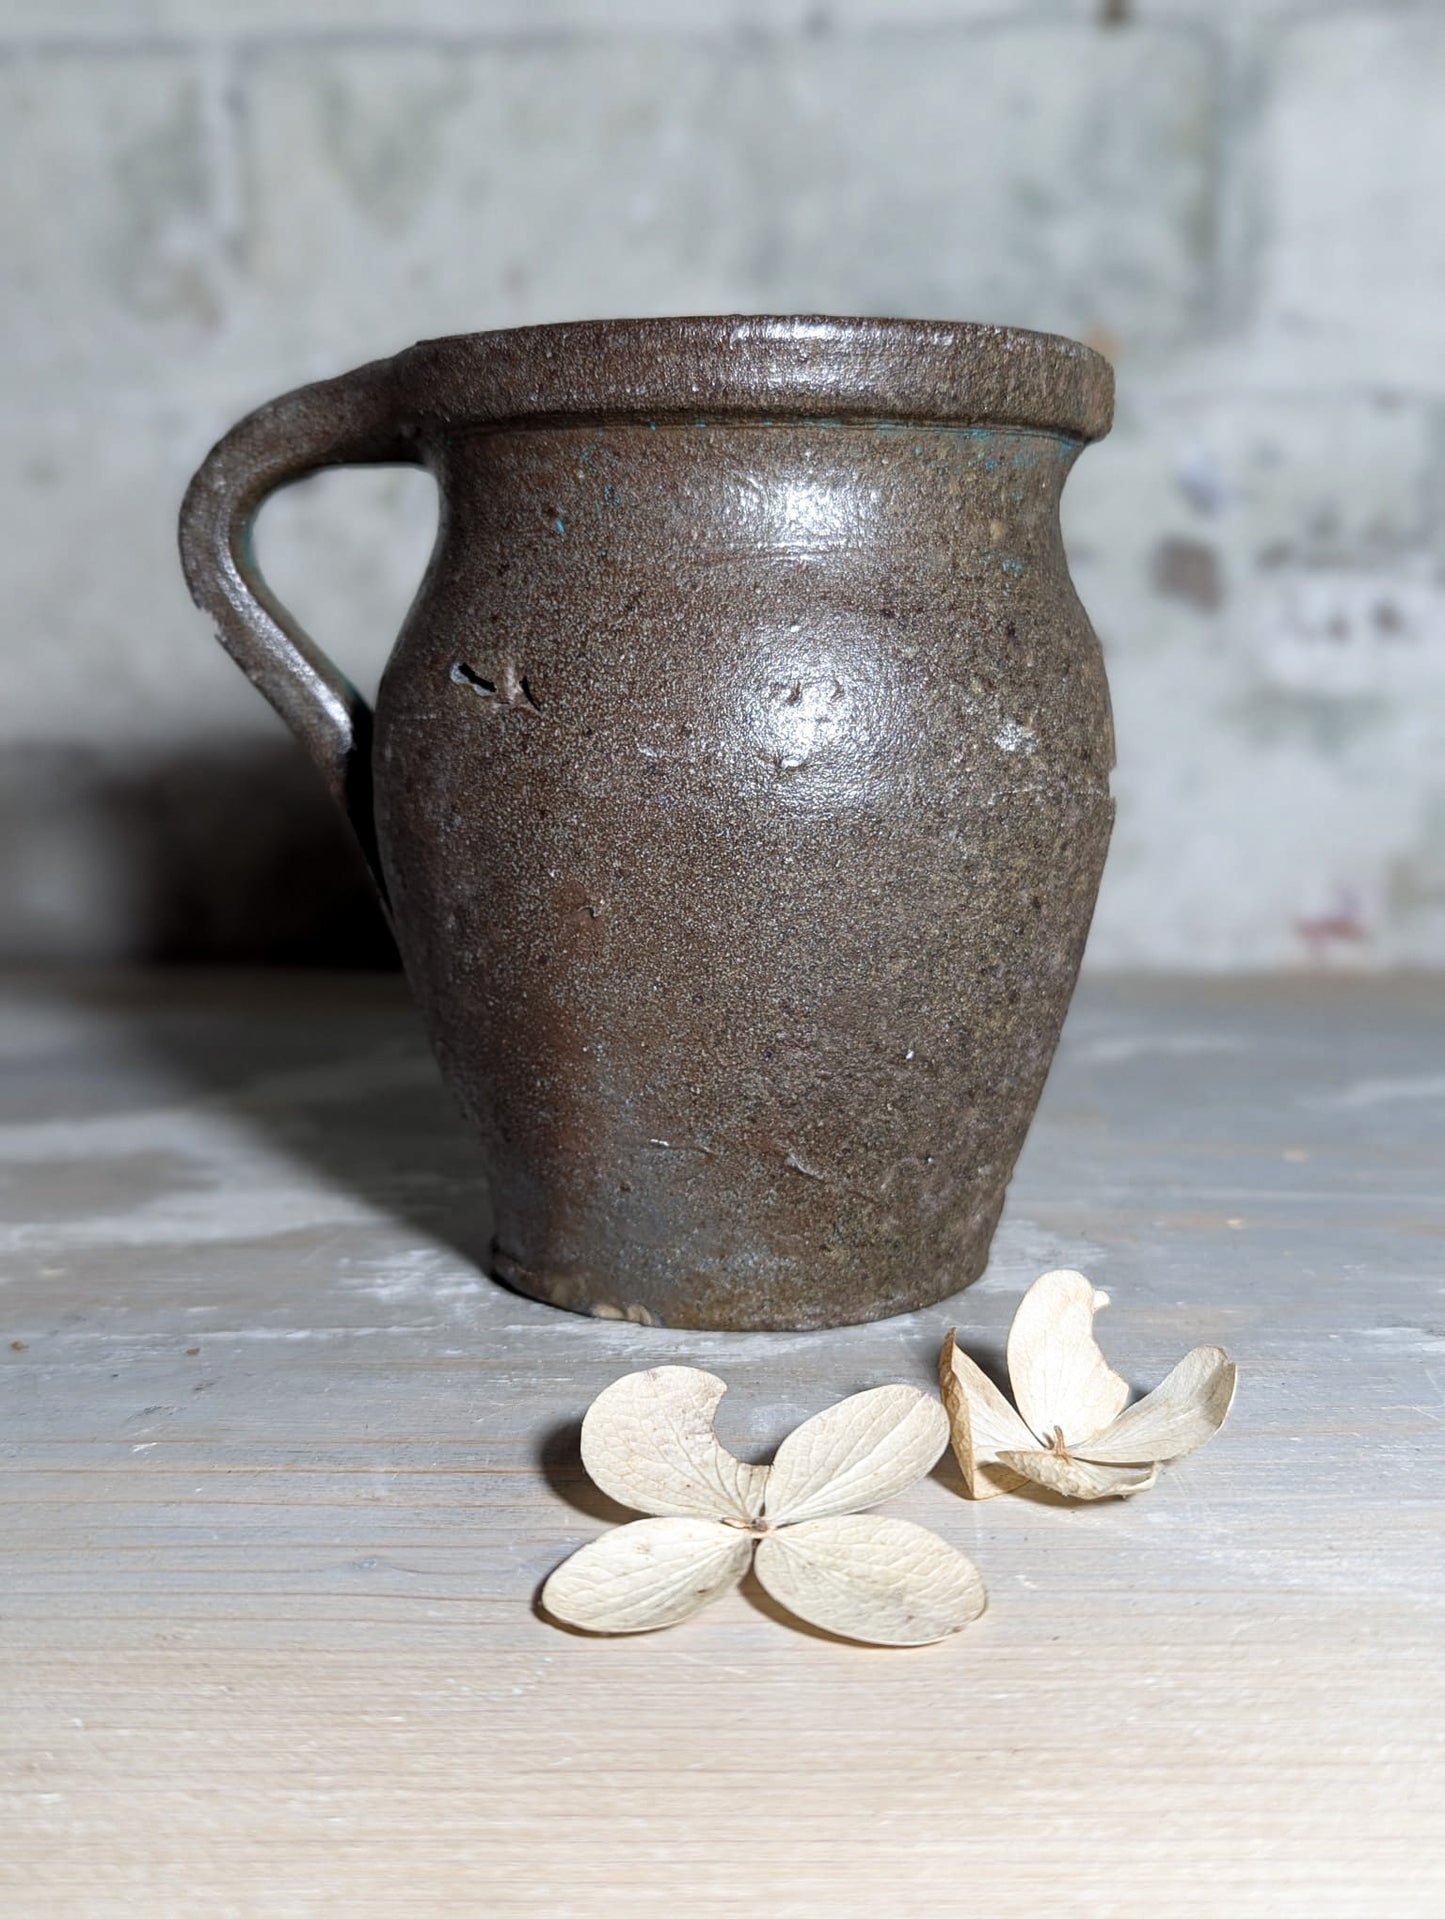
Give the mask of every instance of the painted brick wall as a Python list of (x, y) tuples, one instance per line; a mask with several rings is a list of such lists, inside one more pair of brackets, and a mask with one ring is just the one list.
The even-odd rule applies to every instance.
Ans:
[[(190, 609), (174, 562), (173, 513), (187, 474), (223, 427), (271, 393), (434, 333), (595, 314), (814, 309), (998, 319), (1088, 336), (1117, 362), (1119, 425), (1071, 480), (1065, 523), (1077, 583), (1107, 646), (1117, 712), (1119, 825), (1089, 963), (1214, 968), (1445, 963), (1445, 228), (1445, 4), (1305, 7), (1274, 0), (816, 0), (0, 0), (0, 396), (7, 431), (0, 473), (0, 957), (375, 958), (385, 951), (345, 842), (304, 762)], [(425, 559), (435, 512), (428, 480), (390, 472), (325, 476), (267, 509), (261, 554), (277, 589), (363, 682), (373, 681)]]

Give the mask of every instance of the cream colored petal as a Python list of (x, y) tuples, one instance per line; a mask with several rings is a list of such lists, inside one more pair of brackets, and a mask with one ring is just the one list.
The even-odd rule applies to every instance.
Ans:
[(715, 1375), (689, 1367), (665, 1366), (620, 1377), (594, 1400), (582, 1423), (581, 1456), (589, 1475), (602, 1490), (626, 1506), (654, 1515), (750, 1520), (760, 1512), (769, 1468), (742, 1463), (719, 1443), (714, 1430), (715, 1412), (727, 1389)]
[(987, 1599), (982, 1579), (973, 1563), (932, 1532), (909, 1522), (873, 1514), (849, 1514), (823, 1518), (767, 1534), (759, 1541), (754, 1566), (759, 1581), (778, 1603), (807, 1623), (844, 1637), (878, 1644), (911, 1645), (930, 1643), (959, 1629), (983, 1613)]
[(901, 1384), (869, 1390), (843, 1400), (797, 1427), (778, 1447), (767, 1484), (765, 1511), (770, 1524), (780, 1526), (873, 1506), (912, 1485), (935, 1465), (948, 1443), (948, 1419), (937, 1399), (915, 1387)]
[(1109, 1301), (1078, 1271), (1058, 1270), (1043, 1275), (1028, 1289), (1015, 1315), (1007, 1346), (1009, 1375), (1018, 1409), (1038, 1440), (1047, 1445), (1061, 1428), (1067, 1445), (1093, 1437), (1110, 1424), (1128, 1402), (1128, 1384), (1109, 1368), (1092, 1335), (1093, 1314)]
[(1132, 1465), (1101, 1465), (1070, 1456), (1061, 1457), (1053, 1452), (1011, 1452), (1003, 1456), (1005, 1463), (1026, 1478), (1071, 1499), (1086, 1500), (1127, 1496), (1152, 1485), (1157, 1475), (1157, 1468)]
[(1079, 1456), (1102, 1463), (1158, 1462), (1177, 1458), (1199, 1447), (1219, 1430), (1230, 1408), (1236, 1384), (1236, 1368), (1219, 1347), (1195, 1348), (1175, 1367), (1158, 1388), (1127, 1409), (1100, 1434), (1079, 1447)]
[(951, 1440), (969, 1498), (985, 1499), (1016, 1488), (1020, 1477), (996, 1465), (1000, 1449), (1033, 1449), (1035, 1437), (995, 1385), (957, 1345), (955, 1331), (949, 1330), (940, 1353), (939, 1370), (941, 1396), (949, 1420)]
[(673, 1517), (644, 1519), (615, 1528), (576, 1551), (551, 1574), (541, 1594), (543, 1607), (556, 1619), (593, 1633), (622, 1634), (654, 1630), (679, 1623), (730, 1590), (747, 1568), (753, 1537), (714, 1520)]

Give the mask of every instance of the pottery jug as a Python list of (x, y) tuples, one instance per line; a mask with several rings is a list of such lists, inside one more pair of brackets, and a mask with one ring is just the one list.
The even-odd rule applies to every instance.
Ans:
[[(222, 439), (196, 475), (182, 513), (182, 553), (191, 591), (230, 652), (310, 750), (365, 849), (443, 1073), (477, 1133), (495, 1207), (494, 1273), (526, 1293), (596, 1316), (695, 1328), (819, 1328), (932, 1303), (980, 1274), (1074, 986), (1111, 827), (1112, 724), (1100, 649), (1069, 579), (1057, 524), (1060, 488), (1083, 444), (1109, 429), (1113, 376), (1098, 355), (1066, 339), (993, 326), (818, 318), (712, 318), (544, 326), (435, 340), (267, 404)], [(250, 556), (250, 527), (269, 492), (330, 464), (416, 462), (435, 474), (443, 501), (436, 549), (383, 678), (375, 713), (270, 595)]]

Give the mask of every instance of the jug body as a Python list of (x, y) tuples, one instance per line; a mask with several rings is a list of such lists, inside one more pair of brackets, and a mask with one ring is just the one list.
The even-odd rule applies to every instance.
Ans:
[(805, 1328), (871, 1318), (929, 1303), (978, 1276), (1068, 1008), (1110, 833), (1112, 733), (1101, 651), (1069, 581), (1058, 532), (1058, 493), (1080, 446), (1107, 426), (1107, 369), (1084, 349), (1038, 336), (854, 322), (716, 322), (549, 329), (431, 344), (393, 362), (407, 450), (436, 471), (444, 502), (437, 550), (385, 675), (358, 792), (404, 962), (443, 1069), (478, 1137), (495, 1209), (494, 1271), (514, 1286), (568, 1308), (647, 1323), (716, 1328)]

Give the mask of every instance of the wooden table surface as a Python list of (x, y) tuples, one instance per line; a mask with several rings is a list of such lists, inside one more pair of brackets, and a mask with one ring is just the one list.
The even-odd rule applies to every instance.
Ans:
[[(399, 984), (386, 978), (185, 976), (11, 982), (0, 997), (0, 1685), (0, 1909), (7, 1915), (706, 1915), (1431, 1915), (1445, 1914), (1445, 1303), (1445, 982), (1097, 983), (1081, 992), (984, 1281), (941, 1308), (871, 1326), (813, 1335), (701, 1335), (582, 1320), (515, 1297), (480, 1275), (488, 1229), (471, 1159)], [(701, 1364), (729, 1379), (723, 1438), (762, 1457), (796, 1421), (853, 1390), (899, 1378), (928, 1385), (944, 1328), (995, 1355), (1023, 1285), (1055, 1264), (1079, 1265), (1114, 1296), (1100, 1336), (1121, 1371), (1148, 1387), (1194, 1342), (1223, 1342), (1241, 1363), (1240, 1395), (1225, 1433), (1133, 1504), (965, 1503), (948, 1467), (893, 1505), (969, 1551), (991, 1587), (984, 1620), (931, 1649), (866, 1650), (791, 1627), (748, 1587), (673, 1633), (599, 1642), (553, 1629), (533, 1609), (538, 1585), (561, 1556), (620, 1515), (580, 1475), (575, 1428), (591, 1396), (620, 1372), (664, 1360)]]

